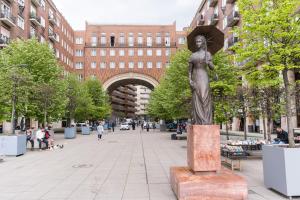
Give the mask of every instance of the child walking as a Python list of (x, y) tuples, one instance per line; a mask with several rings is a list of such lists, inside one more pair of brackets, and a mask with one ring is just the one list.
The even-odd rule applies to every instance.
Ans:
[(97, 128), (98, 142), (102, 137), (102, 135), (104, 131), (104, 126), (103, 128), (102, 122), (99, 122), (99, 126), (98, 124)]

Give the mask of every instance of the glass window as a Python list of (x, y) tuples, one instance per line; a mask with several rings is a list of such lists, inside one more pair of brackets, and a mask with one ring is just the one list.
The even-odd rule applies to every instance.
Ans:
[(132, 69), (133, 67), (134, 69), (134, 62), (129, 62), (129, 66), (128, 67)]
[(128, 52), (129, 57), (130, 56), (134, 56), (134, 49), (129, 49)]
[(156, 38), (156, 44), (160, 45), (162, 43), (161, 34), (159, 33), (157, 33)]
[(227, 26), (227, 17), (226, 15), (223, 19), (223, 28), (224, 30)]
[(18, 16), (17, 24), (18, 26), (19, 27), (24, 30), (24, 19), (20, 16)]
[(114, 49), (110, 49), (110, 56), (115, 56), (115, 50)]
[(119, 42), (120, 45), (125, 45), (125, 37), (124, 33), (120, 33)]
[(150, 47), (152, 46), (152, 36), (148, 36), (147, 39), (147, 46)]
[(84, 56), (83, 55), (83, 50), (76, 50), (75, 52), (75, 56), (80, 57)]
[(157, 49), (156, 52), (156, 56), (161, 56), (162, 54), (162, 50), (161, 49)]
[(185, 37), (179, 37), (178, 39), (178, 43), (181, 45), (185, 44), (186, 40)]
[(142, 36), (138, 36), (138, 45), (142, 45), (143, 43), (143, 37)]
[(143, 62), (138, 62), (138, 68), (143, 68)]
[(152, 49), (147, 49), (147, 56), (152, 56)]
[(147, 62), (147, 68), (152, 68), (152, 62)]
[(165, 54), (166, 56), (170, 56), (170, 49), (166, 49)]
[(40, 18), (41, 22), (41, 26), (45, 28), (46, 24), (45, 19), (41, 16)]
[(134, 37), (133, 36), (129, 36), (128, 39), (128, 45), (131, 47), (135, 46), (134, 45)]
[(75, 68), (78, 69), (83, 69), (83, 62), (76, 62), (75, 64)]
[(116, 64), (115, 66), (115, 62), (110, 62), (110, 67), (111, 69), (115, 68)]
[(79, 45), (82, 44), (83, 44), (83, 38), (82, 37), (78, 37), (75, 39), (75, 43)]
[(97, 63), (96, 62), (92, 62), (91, 64), (91, 68), (94, 69), (97, 67)]
[(125, 62), (120, 62), (119, 65), (120, 70), (121, 69), (125, 68)]
[(101, 57), (102, 56), (106, 56), (106, 49), (101, 49), (100, 52)]
[(97, 50), (93, 49), (92, 51), (91, 49), (91, 56), (97, 56)]
[(138, 49), (138, 56), (143, 56), (143, 49)]
[(102, 35), (100, 41), (101, 45), (106, 45), (106, 36), (104, 35)]
[(97, 46), (97, 36), (92, 36), (91, 39), (91, 45), (93, 46)]
[(123, 56), (121, 57), (125, 56), (125, 50), (124, 49), (120, 49), (119, 52), (119, 56)]
[(162, 68), (162, 62), (157, 62), (156, 64), (156, 68)]
[(106, 63), (105, 62), (101, 62), (100, 64), (100, 68), (103, 69), (107, 68), (106, 67)]

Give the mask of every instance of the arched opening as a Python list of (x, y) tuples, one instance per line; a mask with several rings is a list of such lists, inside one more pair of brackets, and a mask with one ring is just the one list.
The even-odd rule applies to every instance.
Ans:
[(124, 73), (126, 74), (121, 74), (113, 77), (105, 82), (104, 81), (103, 87), (107, 92), (109, 94), (112, 105), (113, 112), (112, 115), (112, 120), (117, 120), (127, 118), (142, 119), (146, 119), (146, 108), (149, 102), (150, 95), (151, 91), (160, 83), (152, 77), (146, 75), (135, 73)]

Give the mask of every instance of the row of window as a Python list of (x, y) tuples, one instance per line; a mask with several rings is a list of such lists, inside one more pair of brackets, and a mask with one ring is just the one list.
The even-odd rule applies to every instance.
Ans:
[[(153, 50), (151, 49), (143, 50), (145, 49), (138, 49), (137, 52), (137, 56), (144, 56), (144, 52), (146, 51), (146, 55), (149, 56), (153, 56)], [(79, 57), (83, 57), (84, 55), (84, 51), (82, 50), (76, 50), (75, 52), (75, 56)], [(128, 49), (128, 56), (135, 56), (135, 50), (133, 49)], [(120, 49), (118, 52), (118, 55), (122, 57), (125, 56), (125, 51), (124, 49)], [(100, 52), (100, 56), (106, 56), (107, 54), (107, 50), (105, 49), (101, 49)], [(112, 49), (110, 49), (109, 52), (109, 56), (116, 56), (116, 50)], [(156, 56), (162, 56), (162, 49), (156, 49), (155, 52)], [(97, 56), (97, 50), (93, 49), (95, 50), (91, 50), (91, 52), (90, 52), (93, 57)], [(170, 52), (171, 53), (170, 49), (166, 49), (165, 52), (165, 56), (170, 56)]]
[[(132, 69), (135, 68), (135, 64), (137, 64), (137, 68), (144, 68), (144, 62), (136, 62), (138, 63), (132, 62), (128, 62), (128, 68)], [(75, 65), (75, 69), (83, 69), (84, 67), (84, 63), (82, 62), (76, 62)], [(107, 68), (107, 63), (105, 62), (101, 62), (99, 65), (100, 69), (104, 69)], [(154, 66), (153, 62), (147, 62), (146, 61), (145, 66), (150, 69), (154, 67)], [(119, 62), (118, 65), (119, 68), (122, 69), (126, 68), (126, 63), (124, 62)], [(109, 68), (114, 69), (115, 69), (117, 64), (114, 62), (110, 62), (109, 64)], [(91, 62), (91, 66), (89, 66), (93, 69), (96, 69), (97, 67), (97, 62)], [(162, 68), (163, 63), (161, 62), (156, 62), (155, 67), (158, 68)], [(166, 68), (169, 64), (169, 62), (165, 63)]]

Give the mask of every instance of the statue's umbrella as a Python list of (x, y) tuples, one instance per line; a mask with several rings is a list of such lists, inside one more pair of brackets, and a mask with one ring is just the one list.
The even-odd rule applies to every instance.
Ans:
[(208, 51), (213, 55), (223, 48), (224, 44), (224, 33), (214, 26), (210, 25), (206, 25), (202, 26), (198, 26), (187, 36), (188, 48), (190, 51), (195, 52), (198, 50), (195, 43), (195, 37), (198, 35), (202, 35), (206, 38), (207, 42)]

